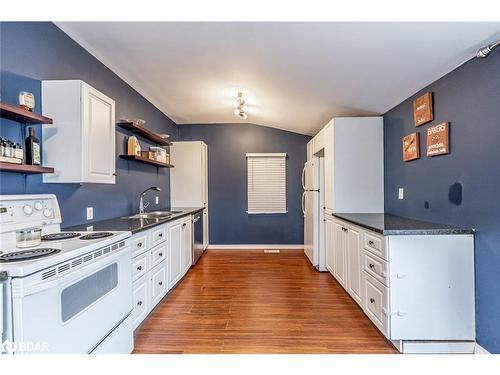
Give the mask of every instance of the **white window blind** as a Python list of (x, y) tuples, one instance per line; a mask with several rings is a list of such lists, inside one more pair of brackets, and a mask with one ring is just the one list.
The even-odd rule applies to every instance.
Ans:
[(263, 214), (286, 213), (286, 153), (246, 153), (247, 160), (248, 186), (248, 214)]

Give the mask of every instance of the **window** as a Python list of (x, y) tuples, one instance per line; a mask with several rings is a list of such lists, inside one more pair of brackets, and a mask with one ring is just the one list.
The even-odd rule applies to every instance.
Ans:
[(247, 160), (248, 186), (248, 214), (263, 214), (286, 213), (286, 153), (246, 153)]

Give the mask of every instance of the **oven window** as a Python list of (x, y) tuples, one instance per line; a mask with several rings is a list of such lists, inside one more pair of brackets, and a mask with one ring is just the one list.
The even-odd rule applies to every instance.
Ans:
[(118, 280), (118, 267), (117, 263), (114, 263), (64, 289), (61, 294), (61, 306), (62, 322), (66, 322), (113, 289), (117, 286)]

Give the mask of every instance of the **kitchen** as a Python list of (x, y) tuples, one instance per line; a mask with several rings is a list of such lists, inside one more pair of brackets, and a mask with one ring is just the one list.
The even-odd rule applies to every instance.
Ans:
[[(189, 354), (421, 353), (434, 354), (499, 352), (500, 328), (493, 315), (500, 299), (492, 284), (498, 282), (494, 224), (498, 224), (496, 182), (498, 157), (494, 140), (498, 130), (499, 23), (417, 24), (211, 23), (1, 22), (1, 105), (0, 274), (2, 278), (2, 346), (8, 353), (136, 354)], [(319, 36), (352, 33), (352, 44), (375, 34), (382, 42), (365, 53), (409, 45), (409, 56), (370, 58), (371, 69), (355, 50), (336, 61), (345, 43), (339, 36), (326, 41)], [(332, 43), (324, 63), (299, 57), (286, 69), (279, 71), (280, 59), (299, 49), (306, 56)], [(262, 52), (259, 70), (232, 52), (243, 39), (246, 48)], [(263, 77), (241, 76), (239, 81), (220, 75), (238, 62), (253, 74), (267, 66)], [(222, 82), (206, 78), (205, 87), (197, 82), (205, 64)], [(206, 47), (196, 42), (200, 36), (222, 56), (208, 58)], [(423, 42), (433, 58), (413, 61)], [(181, 64), (188, 53), (209, 59)], [(383, 39), (396, 27), (402, 40)], [(374, 78), (370, 75), (383, 67), (390, 75)], [(383, 83), (390, 79), (402, 81), (397, 89)], [(312, 89), (304, 83), (326, 77)], [(441, 39), (433, 43), (431, 36), (441, 32)], [(231, 45), (224, 35), (237, 35)], [(328, 73), (334, 64), (339, 72)]]

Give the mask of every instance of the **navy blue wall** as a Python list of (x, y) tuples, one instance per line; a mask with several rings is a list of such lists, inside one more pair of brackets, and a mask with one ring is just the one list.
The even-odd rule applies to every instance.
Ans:
[[(475, 241), (477, 341), (490, 352), (500, 353), (500, 187), (500, 50), (488, 58), (483, 60), (474, 59), (469, 61), (397, 106), (384, 115), (385, 146), (385, 208), (390, 213), (438, 222), (459, 224), (478, 228)], [(425, 157), (425, 132), (429, 124), (414, 128), (412, 117), (412, 99), (427, 91), (434, 91), (434, 124), (443, 121), (450, 121), (450, 154), (431, 158)], [(420, 132), (422, 158), (405, 164), (402, 160), (401, 137), (415, 131)], [(449, 187), (457, 182), (463, 185), (463, 202), (458, 205), (449, 200)], [(405, 187), (405, 200), (397, 200), (397, 187)], [(429, 208), (424, 207), (424, 202), (429, 202)]]
[[(153, 130), (174, 135), (176, 124), (132, 88), (65, 34), (52, 23), (9, 23), (1, 22), (0, 27), (0, 59), (1, 77), (0, 88), (2, 101), (16, 104), (19, 91), (30, 91), (36, 95), (36, 111), (41, 113), (40, 80), (47, 79), (81, 79), (116, 101), (116, 119), (125, 118), (141, 118), (147, 121), (147, 126)], [(154, 185), (161, 186), (160, 206), (167, 206), (169, 202), (169, 170), (116, 158), (117, 177), (115, 185), (93, 184), (42, 184), (42, 175), (26, 175), (1, 172), (0, 194), (46, 193), (55, 193), (60, 201), (64, 226), (80, 224), (86, 222), (85, 207), (94, 206), (94, 219), (98, 220), (127, 214), (136, 208), (136, 197), (145, 188)], [(20, 141), (24, 138), (20, 125), (1, 118), (0, 136)], [(118, 130), (116, 149), (117, 154), (124, 153), (125, 147), (125, 131)], [(41, 140), (41, 127), (37, 125), (36, 134)]]
[[(301, 172), (306, 159), (306, 145), (310, 137), (286, 131), (249, 124), (210, 124), (208, 125), (181, 125), (177, 127), (179, 140), (204, 140), (208, 146), (209, 185), (210, 244), (303, 244), (303, 218), (301, 208)], [(287, 214), (265, 215), (247, 215), (247, 176), (246, 153), (287, 153)]]

